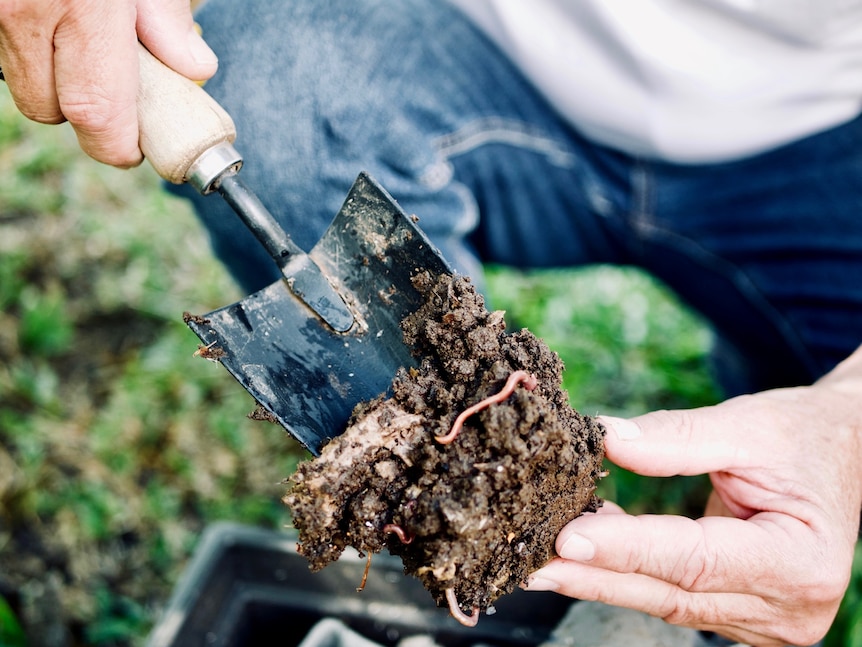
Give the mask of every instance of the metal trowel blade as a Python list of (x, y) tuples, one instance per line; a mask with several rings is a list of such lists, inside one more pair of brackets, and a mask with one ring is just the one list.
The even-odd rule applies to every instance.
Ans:
[(452, 272), (446, 260), (384, 189), (364, 172), (357, 179), (331, 225), (309, 254), (355, 314), (355, 324), (345, 333), (337, 333), (292, 293), (283, 279), (233, 304), (188, 320), (187, 324), (209, 348), (206, 356), (216, 357), (268, 413), (315, 456), (326, 443), (344, 430), (355, 404), (378, 396), (387, 389), (398, 368), (416, 365), (402, 337), (401, 320), (422, 305), (422, 295), (412, 286), (411, 277), (425, 270), (434, 277)]

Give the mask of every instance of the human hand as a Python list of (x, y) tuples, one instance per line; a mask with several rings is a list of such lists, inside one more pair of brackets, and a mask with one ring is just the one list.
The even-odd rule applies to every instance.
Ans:
[(528, 590), (554, 590), (572, 597), (637, 609), (673, 623), (716, 632), (752, 645), (813, 644), (828, 632), (848, 583), (862, 502), (862, 411), (859, 406), (862, 389), (862, 349), (814, 386), (776, 390), (733, 399), (719, 405), (695, 410), (651, 413), (631, 420), (607, 419), (607, 458), (624, 468), (649, 476), (694, 475), (709, 472), (714, 489), (705, 517), (695, 520), (675, 516), (629, 515), (613, 504), (568, 523), (555, 541), (559, 557), (529, 577)]
[(213, 75), (217, 67), (216, 57), (194, 29), (189, 0), (4, 0), (0, 5), (0, 61), (7, 84), (18, 108), (27, 117), (40, 123), (55, 124), (68, 120), (76, 132), (82, 149), (95, 159), (118, 167), (131, 167), (141, 162), (142, 156), (138, 143), (136, 100), (138, 81), (138, 39), (157, 58), (181, 74), (194, 80), (205, 80)]

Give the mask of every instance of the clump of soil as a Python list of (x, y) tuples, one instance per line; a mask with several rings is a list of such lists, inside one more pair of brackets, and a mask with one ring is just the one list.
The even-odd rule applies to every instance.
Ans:
[[(473, 621), (500, 596), (510, 592), (554, 556), (554, 539), (564, 525), (584, 511), (595, 511), (600, 504), (594, 493), (597, 479), (602, 475), (603, 429), (596, 421), (573, 410), (561, 388), (562, 361), (528, 330), (507, 334), (502, 312), (489, 312), (467, 278), (444, 276), (435, 282), (427, 272), (415, 276), (414, 285), (427, 297), (422, 308), (402, 322), (405, 340), (420, 361), (420, 368), (400, 369), (392, 382), (390, 393), (356, 407), (347, 430), (324, 447), (319, 457), (299, 465), (284, 501), (290, 506), (299, 532), (299, 550), (317, 571), (338, 558), (347, 545), (369, 555), (386, 548), (403, 559), (405, 573), (418, 577), (441, 607), (448, 601), (454, 615), (466, 623)], [(455, 441), (445, 445), (434, 438), (445, 436), (463, 410), (500, 391), (512, 373), (521, 369), (536, 378), (536, 384), (519, 384), (508, 398), (469, 417)], [(472, 615), (471, 619), (459, 612), (458, 603)]]

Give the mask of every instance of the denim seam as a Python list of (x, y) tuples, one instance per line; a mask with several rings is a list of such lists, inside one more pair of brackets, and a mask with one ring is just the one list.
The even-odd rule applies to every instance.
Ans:
[(456, 130), (431, 139), (431, 146), (435, 153), (436, 160), (428, 165), (418, 178), (423, 185), (431, 189), (440, 189), (447, 186), (457, 194), (463, 206), (463, 212), (453, 230), (453, 235), (463, 235), (475, 229), (480, 217), (476, 203), (469, 188), (458, 182), (453, 182), (454, 170), (450, 159), (467, 154), (489, 144), (504, 144), (545, 156), (549, 162), (561, 168), (572, 169), (576, 164), (576, 156), (565, 146), (528, 123), (497, 116), (491, 116), (472, 120)]
[(455, 131), (436, 137), (431, 144), (445, 160), (462, 155), (489, 144), (503, 144), (531, 151), (543, 155), (552, 163), (560, 168), (569, 169), (576, 167), (576, 156), (564, 145), (527, 123), (507, 118), (493, 116), (473, 120)]

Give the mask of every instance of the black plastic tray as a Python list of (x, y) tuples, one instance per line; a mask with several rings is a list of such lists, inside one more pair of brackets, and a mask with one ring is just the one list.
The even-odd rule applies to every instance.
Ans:
[(230, 523), (218, 523), (209, 527), (175, 590), (162, 618), (149, 636), (147, 647), (186, 647), (297, 646), (317, 622), (324, 618), (336, 618), (368, 639), (390, 646), (415, 633), (430, 635), (442, 646), (460, 647), (482, 643), (505, 647), (526, 647), (543, 643), (572, 602), (553, 593), (527, 593), (519, 590), (496, 601), (494, 615), (482, 615), (476, 628), (466, 628), (450, 617), (447, 609), (437, 608), (430, 595), (415, 578), (404, 576), (400, 560), (387, 554), (375, 555), (365, 588), (356, 592), (367, 560), (349, 551), (337, 562), (314, 574), (308, 568), (307, 561), (295, 551), (296, 535), (292, 532), (278, 532)]

